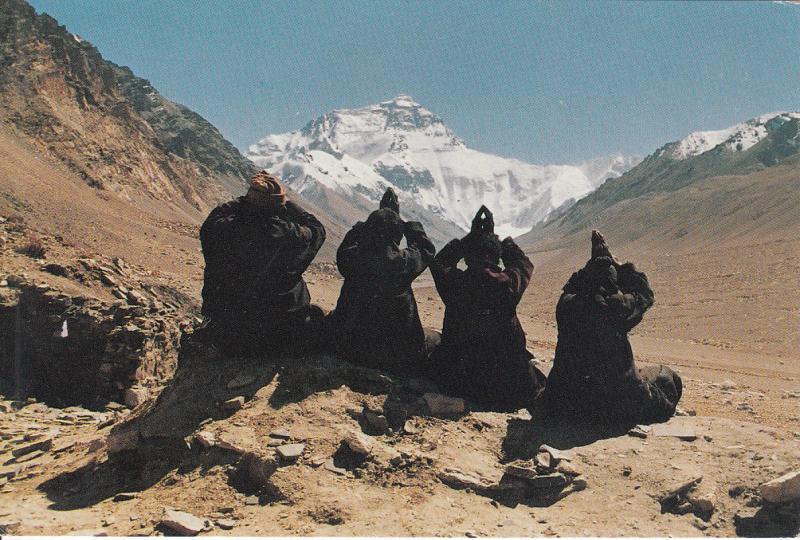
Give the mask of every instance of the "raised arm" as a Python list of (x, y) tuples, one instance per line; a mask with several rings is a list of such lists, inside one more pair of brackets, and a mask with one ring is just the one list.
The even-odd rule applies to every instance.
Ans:
[(502, 241), (502, 259), (505, 266), (504, 274), (508, 275), (508, 289), (509, 299), (515, 304), (519, 302), (529, 283), (534, 269), (533, 263), (518, 246), (510, 236)]
[(620, 329), (627, 332), (641, 322), (644, 314), (654, 303), (654, 294), (644, 273), (637, 271), (632, 263), (626, 263), (618, 266), (618, 277), (620, 292), (608, 298), (609, 307), (615, 311)]
[(326, 239), (326, 232), (322, 223), (313, 215), (292, 201), (287, 201), (286, 205), (287, 215), (285, 234), (289, 246), (286, 252), (286, 256), (282, 258), (287, 270), (291, 273), (300, 274), (306, 270), (311, 263)]
[(401, 273), (407, 280), (412, 281), (422, 273), (431, 263), (434, 259), (436, 251), (434, 245), (427, 236), (421, 223), (410, 221), (404, 224), (404, 233), (408, 247), (400, 251), (402, 266)]

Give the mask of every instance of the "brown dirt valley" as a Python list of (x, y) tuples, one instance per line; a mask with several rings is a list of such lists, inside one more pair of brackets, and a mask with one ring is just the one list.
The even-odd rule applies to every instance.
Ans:
[[(761, 503), (757, 487), (764, 482), (796, 468), (800, 458), (800, 360), (798, 356), (800, 242), (794, 234), (744, 234), (729, 242), (662, 246), (654, 242), (614, 241), (613, 231), (608, 234), (617, 257), (634, 261), (651, 278), (657, 303), (632, 335), (633, 348), (641, 362), (664, 362), (678, 369), (686, 381), (682, 408), (697, 415), (676, 417), (666, 425), (694, 431), (694, 441), (648, 435), (645, 439), (579, 425), (551, 425), (522, 413), (509, 415), (477, 410), (447, 418), (420, 407), (425, 382), (394, 379), (325, 357), (255, 362), (202, 357), (183, 350), (182, 368), (160, 399), (131, 410), (54, 409), (42, 403), (13, 404), (7, 395), (0, 410), (0, 471), (15, 473), (0, 479), (0, 524), (13, 525), (14, 534), (159, 534), (164, 508), (171, 507), (209, 520), (211, 529), (200, 534), (232, 535), (677, 536), (756, 534), (798, 534), (782, 512)], [(114, 302), (110, 288), (99, 282), (80, 283), (42, 271), (44, 263), (72, 264), (81, 256), (123, 257), (144, 284), (163, 285), (197, 302), (203, 273), (195, 218), (157, 204), (136, 206), (112, 193), (94, 190), (35, 150), (4, 131), (0, 133), (1, 217), (22, 216), (25, 220), (2, 223), (4, 244), (0, 249), (1, 277), (22, 273), (66, 291)], [(580, 249), (531, 253), (537, 268), (519, 311), (531, 346), (547, 372), (556, 344), (554, 309), (561, 286), (586, 256)], [(524, 495), (496, 488), (508, 461), (532, 458), (542, 442), (568, 452), (569, 461), (587, 483), (582, 491), (569, 486), (560, 496)], [(242, 450), (272, 460), (272, 430), (288, 429), (290, 442), (305, 445), (297, 462), (280, 461), (262, 491), (240, 485), (234, 475)], [(411, 425), (393, 424), (389, 432), (373, 434), (379, 449), (401, 453), (395, 464), (385, 462), (379, 453), (360, 462), (341, 449), (343, 436), (364, 430), (363, 407), (386, 413), (400, 406)], [(663, 512), (658, 496), (683, 481), (703, 476), (696, 490), (712, 498), (715, 510), (709, 518)], [(330, 266), (316, 265), (307, 275), (313, 298), (327, 309), (333, 308), (342, 281)], [(109, 456), (107, 437), (128, 422), (145, 433), (138, 458)], [(426, 273), (415, 290), (424, 324), (440, 328), (443, 309)], [(24, 436), (53, 438), (53, 448), (20, 463), (11, 451), (27, 443)], [(31, 233), (41, 236), (48, 251), (43, 262), (16, 251)], [(193, 437), (202, 430), (233, 443), (204, 450)], [(219, 404), (235, 396), (245, 397), (243, 408), (225, 412)], [(457, 486), (447, 474), (455, 470), (470, 481)], [(232, 378), (253, 381), (229, 389)], [(131, 500), (113, 501), (118, 494), (131, 492)]]

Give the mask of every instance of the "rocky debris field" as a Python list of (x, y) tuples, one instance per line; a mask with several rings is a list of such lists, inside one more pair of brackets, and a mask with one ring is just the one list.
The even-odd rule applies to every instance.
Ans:
[(188, 340), (183, 346), (176, 375), (157, 399), (151, 398), (132, 411), (119, 404), (99, 413), (77, 408), (55, 409), (38, 402), (2, 402), (0, 492), (0, 525), (17, 534), (200, 535), (364, 535), (541, 536), (607, 535), (668, 536), (794, 535), (798, 533), (800, 442), (794, 435), (752, 423), (686, 414), (660, 425), (612, 428), (560, 423), (523, 412), (504, 414), (474, 409), (471, 404), (442, 395), (427, 381), (395, 377), (323, 356), (275, 361), (222, 358)]

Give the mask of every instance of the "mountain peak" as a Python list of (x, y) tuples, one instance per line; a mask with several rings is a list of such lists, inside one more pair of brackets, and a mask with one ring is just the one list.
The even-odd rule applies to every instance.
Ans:
[(389, 105), (398, 107), (411, 108), (422, 108), (421, 104), (416, 101), (410, 96), (406, 94), (399, 94), (390, 100), (382, 102), (381, 101), (381, 105)]
[(758, 116), (724, 129), (705, 131), (697, 131), (691, 133), (679, 141), (675, 142), (670, 157), (676, 160), (682, 160), (705, 153), (721, 145), (729, 151), (745, 151), (766, 137), (769, 132), (786, 121), (793, 119), (800, 119), (800, 112), (775, 112)]

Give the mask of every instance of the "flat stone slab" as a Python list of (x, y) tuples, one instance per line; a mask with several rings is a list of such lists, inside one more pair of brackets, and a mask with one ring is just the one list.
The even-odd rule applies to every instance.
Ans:
[(293, 461), (301, 457), (303, 452), (305, 448), (305, 444), (299, 443), (291, 444), (279, 446), (276, 449), (277, 452), (282, 459)]
[(12, 450), (12, 454), (15, 458), (19, 458), (23, 455), (33, 453), (37, 451), (44, 452), (48, 451), (52, 448), (53, 444), (52, 438), (45, 438), (47, 439), (39, 440), (27, 445), (16, 448)]
[(161, 520), (161, 525), (182, 536), (193, 536), (198, 534), (205, 529), (206, 525), (204, 520), (186, 512), (168, 509), (165, 512)]
[(275, 439), (286, 440), (290, 439), (290, 432), (286, 429), (275, 429), (269, 433), (269, 437)]

